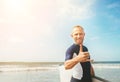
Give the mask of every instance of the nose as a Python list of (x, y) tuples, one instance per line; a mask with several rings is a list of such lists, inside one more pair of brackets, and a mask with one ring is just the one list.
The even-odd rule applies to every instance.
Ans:
[(77, 36), (79, 39), (80, 35), (80, 34), (78, 34)]

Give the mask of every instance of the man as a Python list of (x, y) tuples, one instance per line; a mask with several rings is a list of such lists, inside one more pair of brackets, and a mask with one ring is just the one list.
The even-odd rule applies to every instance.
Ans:
[[(90, 62), (90, 57), (87, 47), (84, 46), (83, 43), (84, 38), (85, 34), (84, 29), (80, 26), (75, 26), (72, 31), (71, 36), (73, 39), (75, 43), (68, 48), (66, 52), (65, 62), (64, 65), (66, 70), (69, 69), (73, 68), (76, 64), (80, 63), (82, 67), (83, 73), (83, 77), (81, 79), (77, 79), (73, 77), (72, 77), (70, 82), (92, 82), (92, 81), (91, 77), (94, 76), (94, 71), (92, 66)], [(74, 53), (78, 55), (77, 56), (73, 58), (73, 55)]]

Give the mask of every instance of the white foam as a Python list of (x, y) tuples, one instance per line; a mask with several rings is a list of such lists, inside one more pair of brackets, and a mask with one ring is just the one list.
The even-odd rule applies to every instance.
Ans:
[(96, 68), (100, 68), (113, 69), (120, 69), (120, 64), (93, 64), (93, 67)]
[(18, 67), (12, 66), (14, 67), (10, 66), (9, 67), (7, 66), (8, 67), (4, 66), (6, 67), (2, 66), (0, 68), (1, 73), (2, 72), (6, 72), (11, 71), (9, 72), (16, 71), (31, 71), (44, 70), (54, 70), (58, 68), (56, 67)]

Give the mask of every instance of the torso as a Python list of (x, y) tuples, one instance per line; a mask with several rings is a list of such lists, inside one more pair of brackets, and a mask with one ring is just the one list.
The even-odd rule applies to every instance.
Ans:
[[(76, 53), (78, 55), (79, 54), (80, 46), (75, 44), (72, 45), (67, 49), (66, 54), (65, 60), (73, 59), (72, 58), (74, 53)], [(81, 63), (83, 70), (83, 78), (81, 79), (91, 79), (91, 77), (90, 70), (91, 66), (90, 62), (83, 62), (85, 63)], [(88, 51), (87, 47), (83, 46), (83, 52), (88, 52)]]

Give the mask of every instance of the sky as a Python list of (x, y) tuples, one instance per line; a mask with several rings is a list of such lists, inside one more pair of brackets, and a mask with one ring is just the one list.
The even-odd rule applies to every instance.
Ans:
[(73, 26), (77, 25), (81, 25), (85, 30), (86, 35), (85, 36), (84, 44), (88, 49), (92, 59), (95, 61), (120, 61), (120, 43), (119, 45), (120, 39), (120, 1), (118, 0), (0, 0), (0, 62), (11, 62), (15, 61), (30, 62), (63, 62), (65, 58), (65, 53), (67, 48), (74, 43), (70, 35)]

